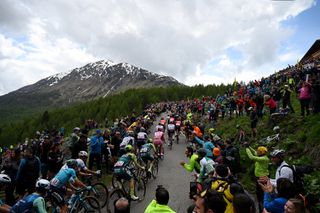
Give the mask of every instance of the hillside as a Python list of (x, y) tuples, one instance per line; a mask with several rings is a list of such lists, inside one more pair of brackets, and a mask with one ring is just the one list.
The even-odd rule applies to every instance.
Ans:
[(39, 81), (34, 84), (26, 86), (6, 95), (0, 96), (0, 111), (1, 123), (23, 118), (27, 115), (32, 115), (40, 111), (69, 106), (74, 104), (93, 100), (110, 95), (122, 92), (128, 89), (137, 88), (164, 87), (178, 85), (183, 85), (173, 78), (168, 76), (159, 75), (126, 63), (122, 63), (116, 64), (110, 61), (106, 61), (102, 60), (94, 63), (90, 63), (80, 68), (75, 68), (69, 72), (57, 74), (46, 78)]
[[(280, 141), (271, 143), (267, 147), (270, 152), (275, 149), (282, 149), (286, 150), (286, 161), (291, 164), (296, 165), (306, 165), (314, 167), (315, 171), (309, 175), (305, 175), (304, 180), (308, 198), (312, 204), (313, 212), (318, 212), (320, 209), (319, 203), (320, 191), (320, 139), (319, 131), (320, 133), (320, 113), (303, 118), (298, 113), (295, 114), (290, 114), (284, 117), (277, 122), (276, 123), (270, 122), (268, 115), (258, 122), (258, 135), (255, 139), (251, 135), (250, 121), (248, 116), (244, 116), (239, 118), (219, 120), (216, 131), (221, 134), (223, 138), (236, 138), (237, 132), (236, 125), (240, 125), (246, 133), (246, 140), (250, 143), (251, 147), (256, 148), (259, 146), (258, 141), (261, 139), (274, 134), (273, 127), (277, 124), (280, 128)], [(249, 160), (245, 151), (245, 148), (237, 143), (236, 146), (240, 148), (241, 160), (244, 173), (240, 176), (240, 180), (251, 193), (255, 195), (255, 181), (249, 177), (254, 177), (254, 162)], [(293, 106), (296, 112), (300, 110), (299, 102), (293, 94), (292, 98)], [(274, 177), (275, 167), (271, 167), (272, 172), (271, 177)]]

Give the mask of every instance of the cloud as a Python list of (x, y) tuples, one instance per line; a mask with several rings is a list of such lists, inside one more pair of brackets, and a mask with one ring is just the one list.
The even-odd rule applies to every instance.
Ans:
[[(92, 61), (100, 59), (110, 59), (116, 62), (127, 62), (154, 72), (170, 75), (183, 82), (188, 84), (224, 81), (232, 81), (236, 75), (251, 77), (245, 74), (248, 70), (253, 70), (257, 73), (251, 76), (261, 76), (269, 73), (263, 70), (267, 67), (275, 68), (271, 65), (276, 62), (279, 55), (279, 50), (283, 41), (293, 34), (292, 30), (282, 26), (282, 22), (296, 16), (314, 5), (314, 1), (308, 0), (281, 2), (265, 0), (259, 1), (240, 0), (236, 1), (180, 1), (163, 0), (145, 1), (141, 0), (131, 1), (106, 1), (100, 0), (92, 1), (36, 0), (11, 2), (6, 0), (0, 7), (0, 42), (6, 42), (6, 48), (0, 45), (0, 54), (7, 54), (6, 58), (0, 58), (0, 72), (0, 95), (8, 92), (52, 74), (65, 71)], [(240, 52), (242, 56), (241, 60), (228, 56), (223, 58), (227, 53), (228, 48), (233, 48)], [(11, 80), (6, 76), (13, 72), (17, 73), (15, 79)], [(193, 75), (197, 75), (197, 80), (193, 79)], [(217, 64), (211, 64), (214, 60)]]

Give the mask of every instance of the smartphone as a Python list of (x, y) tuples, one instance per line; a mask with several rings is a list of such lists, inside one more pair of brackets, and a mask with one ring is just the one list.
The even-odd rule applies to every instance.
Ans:
[(190, 182), (190, 190), (189, 195), (191, 199), (194, 198), (195, 195), (197, 195), (197, 183), (195, 182)]

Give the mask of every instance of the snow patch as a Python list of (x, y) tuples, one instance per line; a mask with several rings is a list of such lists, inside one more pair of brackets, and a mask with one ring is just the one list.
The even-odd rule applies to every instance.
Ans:
[(71, 71), (67, 72), (64, 72), (53, 75), (48, 77), (47, 79), (48, 81), (50, 80), (54, 80), (49, 84), (49, 88), (50, 87), (56, 84), (63, 78), (68, 75)]

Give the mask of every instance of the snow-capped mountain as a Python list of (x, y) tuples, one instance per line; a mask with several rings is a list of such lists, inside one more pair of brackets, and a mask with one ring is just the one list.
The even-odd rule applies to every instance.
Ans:
[(0, 97), (0, 111), (8, 111), (14, 106), (19, 106), (24, 109), (36, 107), (37, 108), (48, 108), (66, 106), (73, 103), (79, 102), (83, 102), (118, 93), (127, 89), (134, 88), (163, 87), (177, 85), (183, 85), (173, 78), (168, 76), (159, 75), (126, 63), (113, 63), (112, 61), (102, 60), (101, 61), (90, 63), (80, 68), (76, 68), (68, 72), (57, 74), (46, 78), (39, 81), (34, 84), (26, 86), (8, 94)]

